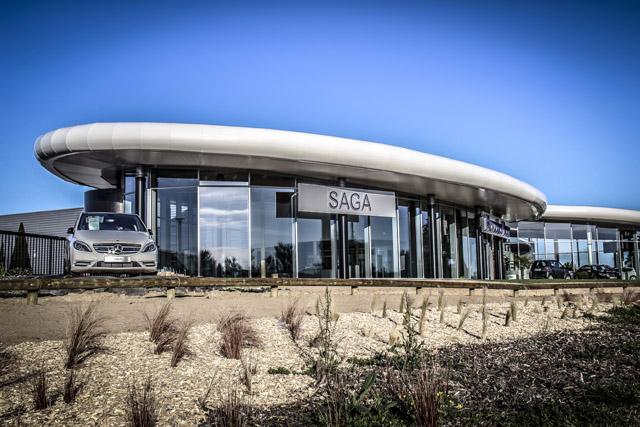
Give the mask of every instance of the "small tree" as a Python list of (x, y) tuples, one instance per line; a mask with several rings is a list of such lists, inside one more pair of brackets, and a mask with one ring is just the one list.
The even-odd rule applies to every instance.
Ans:
[(529, 255), (525, 255), (513, 254), (515, 264), (517, 265), (520, 272), (520, 275), (521, 279), (524, 278), (524, 271), (529, 269), (530, 268), (532, 264), (532, 260), (530, 256)]
[(19, 233), (16, 237), (11, 259), (10, 270), (30, 270), (31, 268), (27, 239), (26, 239), (24, 226), (21, 221), (18, 232)]

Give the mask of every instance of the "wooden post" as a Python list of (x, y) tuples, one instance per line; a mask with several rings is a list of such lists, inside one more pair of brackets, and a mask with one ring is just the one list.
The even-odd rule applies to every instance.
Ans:
[(38, 301), (38, 291), (36, 290), (34, 291), (28, 291), (27, 294), (27, 299), (26, 301), (27, 305), (37, 305)]
[(421, 287), (416, 287), (415, 289), (415, 293), (416, 295), (420, 295), (422, 292), (423, 288)]
[(351, 295), (356, 295), (358, 292), (358, 286), (353, 286), (352, 284), (351, 289)]
[(175, 288), (173, 287), (168, 287), (166, 291), (166, 297), (169, 299), (174, 299), (176, 294)]
[(518, 296), (519, 290), (515, 289), (513, 291), (513, 297), (516, 298)]
[(270, 296), (273, 297), (277, 297), (278, 295), (279, 288), (278, 285), (271, 285), (270, 288)]
[(475, 288), (469, 288), (468, 291), (468, 296), (470, 297), (474, 296), (475, 292)]
[(559, 290), (558, 288), (554, 288), (553, 290), (553, 294), (554, 296), (558, 296)]

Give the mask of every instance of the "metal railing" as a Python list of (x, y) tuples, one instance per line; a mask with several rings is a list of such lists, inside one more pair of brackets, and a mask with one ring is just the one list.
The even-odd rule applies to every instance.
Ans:
[(64, 274), (64, 268), (67, 239), (63, 237), (0, 230), (0, 275), (11, 276), (51, 276)]

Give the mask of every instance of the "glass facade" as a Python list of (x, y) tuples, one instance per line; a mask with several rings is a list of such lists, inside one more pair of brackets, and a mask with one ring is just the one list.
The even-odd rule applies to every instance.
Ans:
[[(152, 170), (147, 178), (150, 206), (147, 212), (147, 219), (155, 233), (160, 252), (159, 268), (189, 275), (209, 277), (266, 277), (333, 278), (340, 277), (338, 223), (340, 215), (297, 211), (297, 178), (230, 170)], [(396, 197), (396, 217), (360, 216), (346, 216), (347, 275), (351, 278), (463, 278), (476, 279), (501, 277), (502, 239), (480, 232), (478, 212), (434, 201)], [(531, 253), (534, 258), (546, 257), (551, 253), (563, 262), (572, 262), (579, 266), (581, 259), (600, 258), (615, 265), (637, 265), (636, 246), (618, 243), (611, 230), (590, 230), (588, 238), (575, 240), (571, 233), (581, 234), (567, 225), (552, 226), (546, 231), (543, 223), (521, 223), (511, 240), (516, 242), (516, 253)], [(131, 175), (124, 174), (123, 182), (126, 189), (125, 202), (134, 184)], [(510, 250), (505, 253), (512, 257), (514, 253)]]
[(528, 278), (530, 263), (535, 260), (554, 260), (573, 271), (585, 265), (607, 265), (619, 271), (623, 279), (637, 278), (639, 261), (638, 250), (638, 231), (598, 225), (549, 222), (534, 222), (522, 221), (516, 224), (512, 224), (512, 236), (506, 245), (508, 252), (506, 261), (507, 269), (512, 271), (512, 278)]

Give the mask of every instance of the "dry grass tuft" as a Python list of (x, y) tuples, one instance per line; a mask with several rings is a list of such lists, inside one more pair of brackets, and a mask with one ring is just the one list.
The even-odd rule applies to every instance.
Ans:
[(294, 341), (298, 340), (300, 336), (302, 323), (304, 318), (304, 311), (300, 308), (299, 298), (294, 300), (290, 301), (286, 308), (282, 311), (280, 321), (285, 325), (289, 332), (291, 337)]
[(464, 323), (471, 311), (471, 309), (467, 308), (461, 314), (457, 329), (460, 330), (461, 330)]
[(441, 400), (439, 395), (443, 393), (444, 387), (444, 383), (441, 375), (438, 369), (435, 365), (429, 366), (422, 364), (416, 374), (415, 380), (409, 391), (415, 412), (416, 424), (420, 426), (437, 426), (441, 424), (439, 417)]
[(207, 425), (211, 425), (221, 427), (243, 427), (248, 425), (250, 416), (250, 407), (235, 389), (230, 389), (224, 395), (220, 397), (217, 405), (213, 408), (207, 410)]
[(73, 402), (77, 396), (81, 388), (81, 385), (78, 385), (76, 382), (75, 370), (71, 369), (73, 370), (68, 370), (65, 379), (63, 393), (63, 398), (64, 402), (68, 404)]
[(640, 301), (640, 292), (635, 292), (627, 289), (623, 293), (620, 300), (621, 304), (625, 306), (629, 306), (636, 302)]
[(65, 368), (71, 369), (80, 364), (87, 358), (102, 349), (100, 343), (105, 333), (103, 326), (105, 318), (99, 315), (97, 302), (93, 301), (83, 310), (79, 307), (72, 308), (68, 314), (68, 321), (65, 346), (66, 353)]
[(256, 347), (260, 345), (261, 341), (256, 330), (250, 324), (245, 314), (241, 312), (229, 313), (223, 315), (218, 323), (217, 329), (222, 335), (221, 353), (226, 357), (234, 359), (240, 359), (242, 355), (242, 349), (245, 347)]
[(177, 332), (173, 341), (173, 349), (172, 356), (170, 364), (171, 367), (176, 367), (179, 362), (186, 356), (191, 354), (191, 351), (189, 347), (188, 342), (189, 333), (193, 325), (193, 320), (187, 320), (182, 322), (178, 328)]
[(149, 340), (157, 345), (154, 351), (155, 354), (160, 354), (170, 349), (173, 345), (177, 332), (177, 320), (172, 318), (171, 319), (172, 307), (171, 302), (166, 302), (150, 317), (145, 311), (144, 315), (149, 333)]
[(130, 383), (125, 401), (127, 422), (131, 427), (151, 427), (156, 425), (159, 411), (157, 399), (154, 387), (150, 375), (145, 382), (141, 389), (138, 389), (134, 382)]
[(252, 386), (253, 384), (253, 378), (257, 371), (257, 366), (255, 362), (251, 358), (247, 357), (242, 357), (241, 360), (242, 369), (241, 372), (241, 382), (245, 385), (247, 392), (250, 396), (253, 392)]
[(50, 406), (50, 402), (47, 396), (47, 380), (45, 371), (42, 369), (37, 372), (33, 377), (31, 381), (31, 388), (32, 398), (34, 409), (39, 410), (45, 409), (46, 407)]

